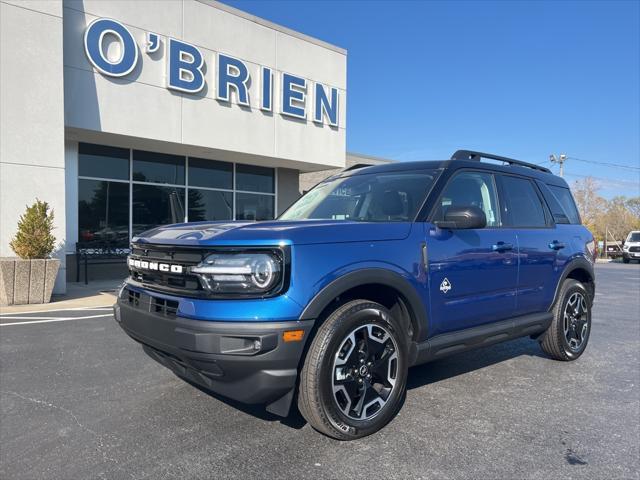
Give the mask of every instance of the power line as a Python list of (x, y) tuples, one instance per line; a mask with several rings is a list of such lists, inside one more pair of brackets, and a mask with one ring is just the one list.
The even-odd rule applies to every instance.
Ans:
[(595, 180), (612, 186), (617, 185), (621, 187), (639, 187), (637, 182), (621, 180), (604, 178), (605, 177), (598, 177), (590, 175), (585, 175), (569, 173), (566, 173), (566, 176), (572, 177), (585, 178), (591, 178)]
[(640, 167), (636, 167), (628, 165), (619, 164), (607, 162), (598, 161), (583, 159), (575, 157), (565, 157), (568, 159), (574, 160), (586, 163), (606, 166), (620, 168), (640, 171)]

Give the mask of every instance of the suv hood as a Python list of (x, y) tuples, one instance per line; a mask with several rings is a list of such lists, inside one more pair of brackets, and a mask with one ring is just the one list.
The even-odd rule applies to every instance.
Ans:
[(133, 243), (141, 243), (196, 246), (231, 245), (249, 246), (254, 245), (276, 245), (282, 242), (289, 244), (315, 244), (396, 240), (405, 238), (409, 235), (412, 223), (406, 222), (359, 222), (339, 220), (299, 220), (301, 221), (227, 222), (209, 222), (178, 224), (163, 226), (147, 231), (133, 238)]

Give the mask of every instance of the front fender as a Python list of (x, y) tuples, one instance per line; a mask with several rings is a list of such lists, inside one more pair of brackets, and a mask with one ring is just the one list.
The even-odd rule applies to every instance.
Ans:
[(408, 278), (394, 271), (377, 267), (368, 267), (346, 273), (331, 281), (318, 292), (307, 305), (300, 316), (300, 320), (316, 319), (334, 299), (350, 289), (367, 284), (380, 284), (394, 289), (400, 293), (415, 319), (414, 326), (416, 330), (416, 340), (421, 341), (427, 337), (428, 323), (425, 306), (419, 294)]

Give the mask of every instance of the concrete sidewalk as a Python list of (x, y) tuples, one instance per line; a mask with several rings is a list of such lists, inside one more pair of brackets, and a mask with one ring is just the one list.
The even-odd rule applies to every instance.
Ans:
[(88, 286), (83, 283), (67, 283), (67, 293), (63, 295), (54, 295), (51, 302), (47, 304), (35, 304), (4, 306), (0, 306), (0, 314), (12, 314), (30, 312), (43, 312), (55, 310), (89, 307), (110, 306), (114, 304), (116, 299), (117, 290), (122, 283), (121, 279), (116, 280), (107, 280), (89, 282)]

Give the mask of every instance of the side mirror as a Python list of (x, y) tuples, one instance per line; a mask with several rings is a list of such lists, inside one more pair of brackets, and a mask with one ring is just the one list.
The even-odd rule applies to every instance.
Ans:
[(435, 225), (440, 228), (447, 229), (478, 229), (486, 227), (486, 215), (480, 208), (473, 206), (452, 206), (447, 209), (444, 221), (436, 221)]

